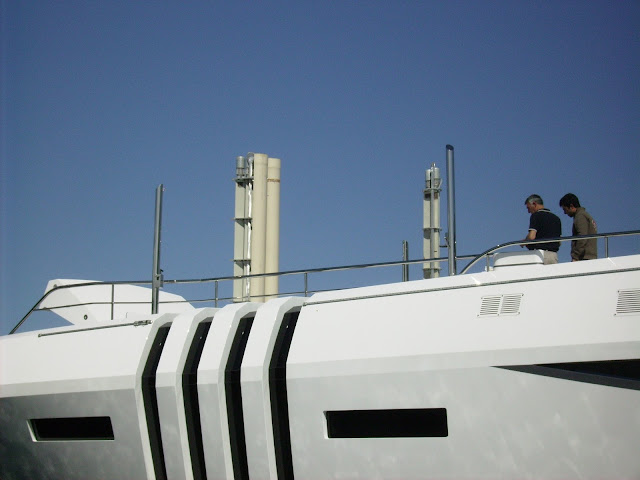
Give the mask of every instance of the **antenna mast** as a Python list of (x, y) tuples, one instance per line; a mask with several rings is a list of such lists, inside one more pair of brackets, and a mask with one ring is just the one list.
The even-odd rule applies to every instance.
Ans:
[(155, 211), (154, 234), (153, 257), (152, 286), (152, 291), (151, 314), (158, 314), (158, 308), (159, 290), (163, 284), (163, 278), (162, 271), (160, 267), (161, 228), (162, 214), (162, 200), (164, 188), (161, 183), (156, 189)]

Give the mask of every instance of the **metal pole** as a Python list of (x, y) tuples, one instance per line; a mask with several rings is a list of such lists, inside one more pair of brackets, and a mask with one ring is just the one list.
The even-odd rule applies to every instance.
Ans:
[(152, 286), (152, 297), (151, 314), (158, 314), (158, 308), (159, 290), (163, 283), (162, 271), (160, 267), (161, 226), (162, 212), (162, 199), (164, 188), (161, 183), (156, 189), (155, 213), (154, 232), (153, 259)]
[(448, 216), (448, 253), (449, 275), (456, 275), (457, 271), (456, 262), (456, 233), (455, 222), (454, 167), (454, 155), (453, 153), (454, 147), (450, 145), (446, 145), (447, 171), (447, 180), (448, 184), (447, 188), (448, 192), (447, 202)]
[[(409, 281), (409, 265), (407, 264), (403, 264), (402, 267), (402, 281), (405, 282)], [(406, 241), (403, 241), (403, 261), (408, 261), (409, 259), (408, 246), (408, 241), (404, 240)]]
[[(440, 257), (440, 201), (441, 181), (439, 169), (433, 162), (431, 168), (426, 170), (423, 208), (423, 236), (424, 240), (423, 253), (425, 259), (432, 259)], [(423, 264), (423, 274), (424, 278), (434, 278), (439, 277), (440, 269), (440, 264), (437, 262), (431, 262)]]

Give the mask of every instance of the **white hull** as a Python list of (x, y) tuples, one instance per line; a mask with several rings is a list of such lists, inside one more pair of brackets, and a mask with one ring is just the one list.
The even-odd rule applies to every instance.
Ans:
[(566, 264), (511, 266), (481, 273), (316, 294), (309, 298), (287, 298), (147, 317), (150, 322), (110, 321), (0, 337), (0, 479), (98, 479), (285, 478), (310, 479), (352, 478), (435, 479), (493, 478), (640, 479), (640, 255)]

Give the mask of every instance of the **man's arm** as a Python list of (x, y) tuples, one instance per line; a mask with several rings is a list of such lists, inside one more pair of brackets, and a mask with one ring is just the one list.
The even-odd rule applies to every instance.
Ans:
[[(527, 236), (521, 241), (526, 241), (535, 240), (537, 231), (534, 229), (529, 229)], [(522, 248), (526, 247), (530, 250), (535, 248), (535, 246), (533, 245), (521, 245)]]

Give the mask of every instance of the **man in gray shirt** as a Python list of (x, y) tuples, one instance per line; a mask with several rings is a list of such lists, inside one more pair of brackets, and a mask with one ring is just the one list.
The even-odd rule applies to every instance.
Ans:
[[(578, 197), (572, 193), (568, 193), (560, 199), (559, 205), (563, 210), (566, 215), (573, 218), (572, 236), (597, 234), (597, 225), (593, 218), (580, 204)], [(582, 240), (573, 240), (571, 243), (571, 255), (572, 261), (588, 260), (597, 258), (597, 239), (586, 239)]]

